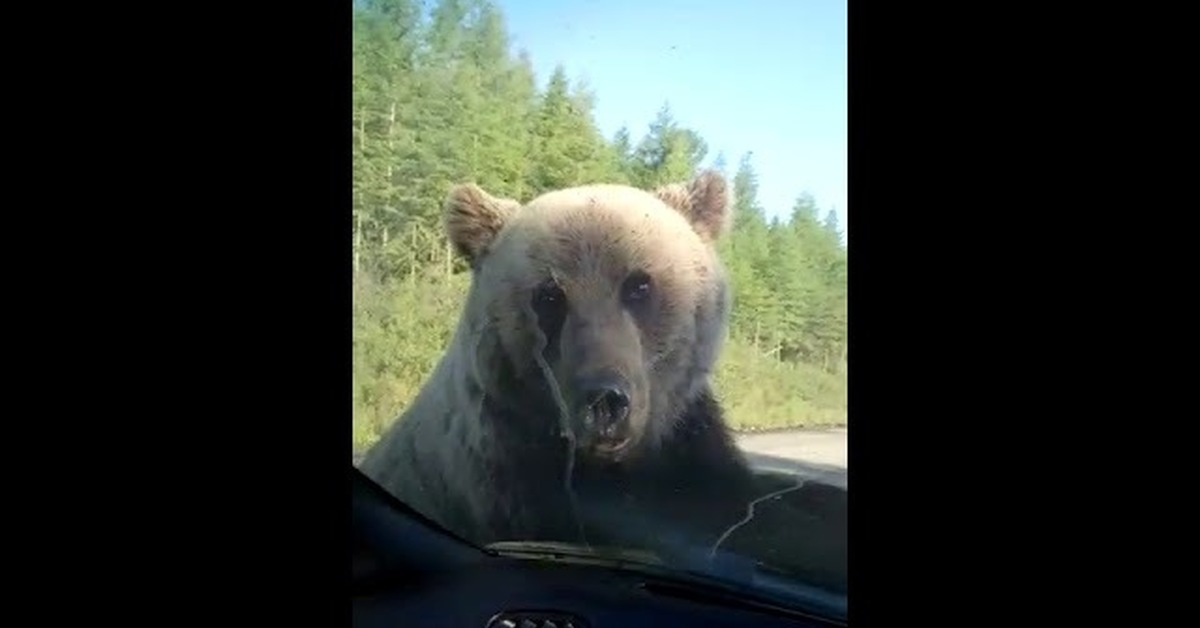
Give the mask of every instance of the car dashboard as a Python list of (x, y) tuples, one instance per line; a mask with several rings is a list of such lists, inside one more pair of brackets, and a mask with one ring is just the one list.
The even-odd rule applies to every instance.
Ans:
[(419, 626), (498, 628), (609, 628), (676, 625), (695, 626), (845, 626), (845, 621), (829, 618), (819, 611), (804, 612), (695, 581), (671, 577), (670, 573), (614, 568), (609, 562), (570, 555), (535, 559), (480, 549), (448, 534), (392, 497), (354, 469), (352, 623), (358, 628)]

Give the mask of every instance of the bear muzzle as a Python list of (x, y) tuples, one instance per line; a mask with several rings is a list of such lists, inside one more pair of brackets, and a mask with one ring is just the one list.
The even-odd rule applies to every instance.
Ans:
[(630, 415), (631, 401), (628, 382), (623, 378), (612, 374), (601, 374), (580, 378), (576, 384), (580, 406), (577, 415), (581, 421), (583, 429), (581, 444), (602, 454), (614, 454), (629, 444), (631, 435)]

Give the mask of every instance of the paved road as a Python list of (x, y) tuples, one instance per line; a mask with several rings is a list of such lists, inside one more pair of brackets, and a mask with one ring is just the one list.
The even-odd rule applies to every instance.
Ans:
[(738, 445), (747, 453), (750, 463), (758, 469), (790, 473), (804, 478), (839, 487), (848, 490), (847, 434), (845, 429), (803, 430), (754, 434), (741, 434), (737, 436)]
[(848, 467), (847, 440), (846, 428), (825, 430), (803, 430), (754, 434), (740, 434), (737, 438), (738, 444), (747, 452), (772, 456), (822, 465), (829, 465), (844, 468)]

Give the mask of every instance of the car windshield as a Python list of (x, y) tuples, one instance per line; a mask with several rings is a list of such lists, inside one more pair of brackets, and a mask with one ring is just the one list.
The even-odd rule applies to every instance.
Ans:
[(751, 595), (838, 608), (846, 593), (847, 403), (846, 0), (776, 3), (529, 2), (521, 0), (355, 0), (353, 4), (353, 448), (355, 464), (366, 476), (445, 529), (481, 547), (514, 556), (590, 558), (720, 583)]

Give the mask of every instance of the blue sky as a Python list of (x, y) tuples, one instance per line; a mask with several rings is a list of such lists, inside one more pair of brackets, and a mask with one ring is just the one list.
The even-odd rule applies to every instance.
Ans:
[(562, 63), (573, 82), (583, 78), (597, 96), (596, 121), (608, 138), (624, 124), (637, 142), (663, 103), (668, 101), (678, 122), (697, 130), (710, 146), (710, 159), (723, 150), (731, 174), (742, 154), (750, 151), (759, 179), (759, 199), (769, 216), (786, 215), (800, 192), (811, 192), (822, 210), (836, 209), (843, 231), (847, 226), (847, 87), (846, 0), (726, 0), (499, 0), (515, 48), (526, 48), (542, 86), (557, 63)]

